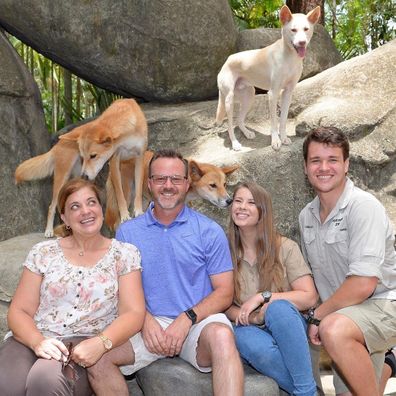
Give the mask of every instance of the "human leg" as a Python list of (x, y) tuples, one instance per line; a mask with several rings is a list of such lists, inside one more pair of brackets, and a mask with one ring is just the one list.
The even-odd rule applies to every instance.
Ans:
[(25, 396), (26, 379), (31, 368), (37, 359), (37, 357), (31, 349), (20, 343), (10, 336), (4, 343), (0, 349), (0, 394), (4, 396)]
[(396, 372), (396, 360), (395, 351), (396, 350), (392, 349), (386, 353), (385, 358), (384, 366), (381, 374), (380, 385), (380, 394), (381, 396), (384, 392), (387, 382), (390, 378), (395, 376)]
[[(356, 395), (379, 395), (378, 385), (373, 364), (367, 351), (363, 334), (359, 327), (353, 321), (347, 317), (337, 313), (326, 316), (322, 321), (319, 328), (321, 341), (346, 382), (349, 389)], [(337, 393), (344, 396), (348, 393)]]
[(243, 369), (239, 354), (236, 348), (234, 335), (231, 324), (224, 314), (216, 314), (210, 316), (191, 328), (181, 350), (180, 357), (187, 361), (199, 370), (203, 372), (210, 372), (212, 369), (213, 389), (214, 395), (243, 395), (244, 377)]
[(120, 370), (119, 366), (124, 365), (129, 365), (134, 363), (134, 354), (131, 343), (129, 341), (115, 348), (103, 355), (101, 359), (94, 365), (87, 368), (89, 381), (96, 396), (116, 395), (123, 396), (128, 396), (129, 394), (128, 388), (123, 375)]
[[(369, 299), (360, 304), (344, 308), (324, 318), (319, 327), (320, 337), (326, 349), (326, 340), (334, 355), (328, 351), (349, 390), (355, 394), (360, 395), (370, 394), (375, 395), (379, 393), (378, 386), (383, 364), (385, 351), (396, 343), (396, 301), (383, 299)], [(348, 395), (345, 385), (340, 392), (336, 388), (337, 394)], [(358, 348), (351, 356), (351, 351), (357, 343)], [(372, 388), (377, 388), (376, 393), (370, 393)], [(356, 392), (355, 383), (361, 393)], [(344, 337), (346, 340), (347, 345), (344, 344)]]
[(313, 374), (311, 359), (307, 337), (305, 320), (293, 304), (285, 300), (277, 300), (268, 305), (265, 315), (265, 322), (266, 328), (273, 338), (278, 347), (282, 359), (292, 379), (293, 387), (292, 395), (315, 395), (316, 391), (316, 385)]

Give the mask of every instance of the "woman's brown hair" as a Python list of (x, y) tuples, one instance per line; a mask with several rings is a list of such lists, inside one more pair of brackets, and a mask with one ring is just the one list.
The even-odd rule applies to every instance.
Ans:
[[(95, 183), (89, 180), (81, 178), (74, 178), (65, 183), (61, 189), (59, 193), (57, 204), (57, 209), (59, 214), (64, 214), (66, 201), (69, 196), (75, 192), (83, 188), (87, 187), (93, 191), (101, 206), (102, 204), (101, 197), (101, 193), (99, 189)], [(54, 232), (57, 236), (65, 237), (72, 234), (72, 230), (62, 223), (61, 225), (57, 226)]]
[[(259, 214), (259, 218), (256, 227), (256, 251), (257, 263), (259, 274), (259, 287), (261, 291), (268, 290), (275, 292), (282, 291), (282, 287), (284, 272), (282, 264), (279, 257), (280, 251), (281, 236), (277, 231), (274, 222), (272, 203), (271, 197), (265, 189), (253, 182), (248, 182), (239, 183), (234, 190), (234, 197), (238, 190), (242, 188), (246, 188), (250, 191), (252, 195)], [(235, 300), (240, 303), (240, 265), (244, 255), (244, 251), (241, 240), (239, 227), (234, 222), (231, 215), (230, 218), (228, 233), (234, 270)]]

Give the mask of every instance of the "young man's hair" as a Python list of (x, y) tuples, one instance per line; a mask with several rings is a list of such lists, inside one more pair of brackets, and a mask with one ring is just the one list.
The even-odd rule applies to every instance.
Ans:
[(303, 151), (304, 161), (307, 162), (308, 154), (308, 149), (311, 142), (315, 142), (322, 143), (326, 145), (335, 146), (341, 148), (343, 153), (343, 159), (346, 160), (349, 156), (349, 142), (347, 136), (339, 129), (335, 127), (318, 127), (318, 128), (311, 130), (306, 137), (303, 144)]
[(188, 161), (185, 159), (183, 157), (179, 152), (173, 149), (161, 149), (157, 151), (156, 151), (151, 159), (149, 163), (149, 179), (152, 175), (151, 171), (152, 165), (152, 163), (156, 160), (160, 158), (172, 158), (179, 159), (184, 163), (185, 169), (185, 176), (188, 177)]

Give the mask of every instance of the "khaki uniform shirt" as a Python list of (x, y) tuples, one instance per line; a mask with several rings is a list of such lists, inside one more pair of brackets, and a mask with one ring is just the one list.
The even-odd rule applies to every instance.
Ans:
[[(280, 249), (280, 258), (284, 271), (283, 291), (291, 291), (291, 283), (297, 279), (305, 275), (311, 275), (311, 271), (305, 261), (297, 244), (288, 238), (282, 237)], [(257, 263), (251, 264), (244, 260), (242, 260), (240, 270), (241, 301), (243, 303), (249, 299), (253, 295), (264, 290), (259, 290), (259, 275)]]
[(314, 280), (322, 301), (326, 300), (337, 290), (347, 277), (352, 275), (372, 277), (377, 277), (379, 282), (372, 298), (379, 298), (396, 299), (396, 256), (394, 248), (394, 231), (392, 226), (383, 206), (373, 195), (354, 186), (353, 182), (348, 178), (345, 188), (336, 205), (322, 225), (319, 214), (320, 204), (318, 196), (301, 211), (299, 218), (303, 255), (312, 269)]

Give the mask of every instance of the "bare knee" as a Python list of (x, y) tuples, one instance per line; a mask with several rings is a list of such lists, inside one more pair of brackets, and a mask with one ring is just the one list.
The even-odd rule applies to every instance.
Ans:
[(220, 323), (212, 323), (205, 326), (206, 336), (207, 342), (211, 351), (215, 351), (223, 356), (233, 353), (235, 349), (236, 350), (234, 333), (230, 327), (224, 324)]

